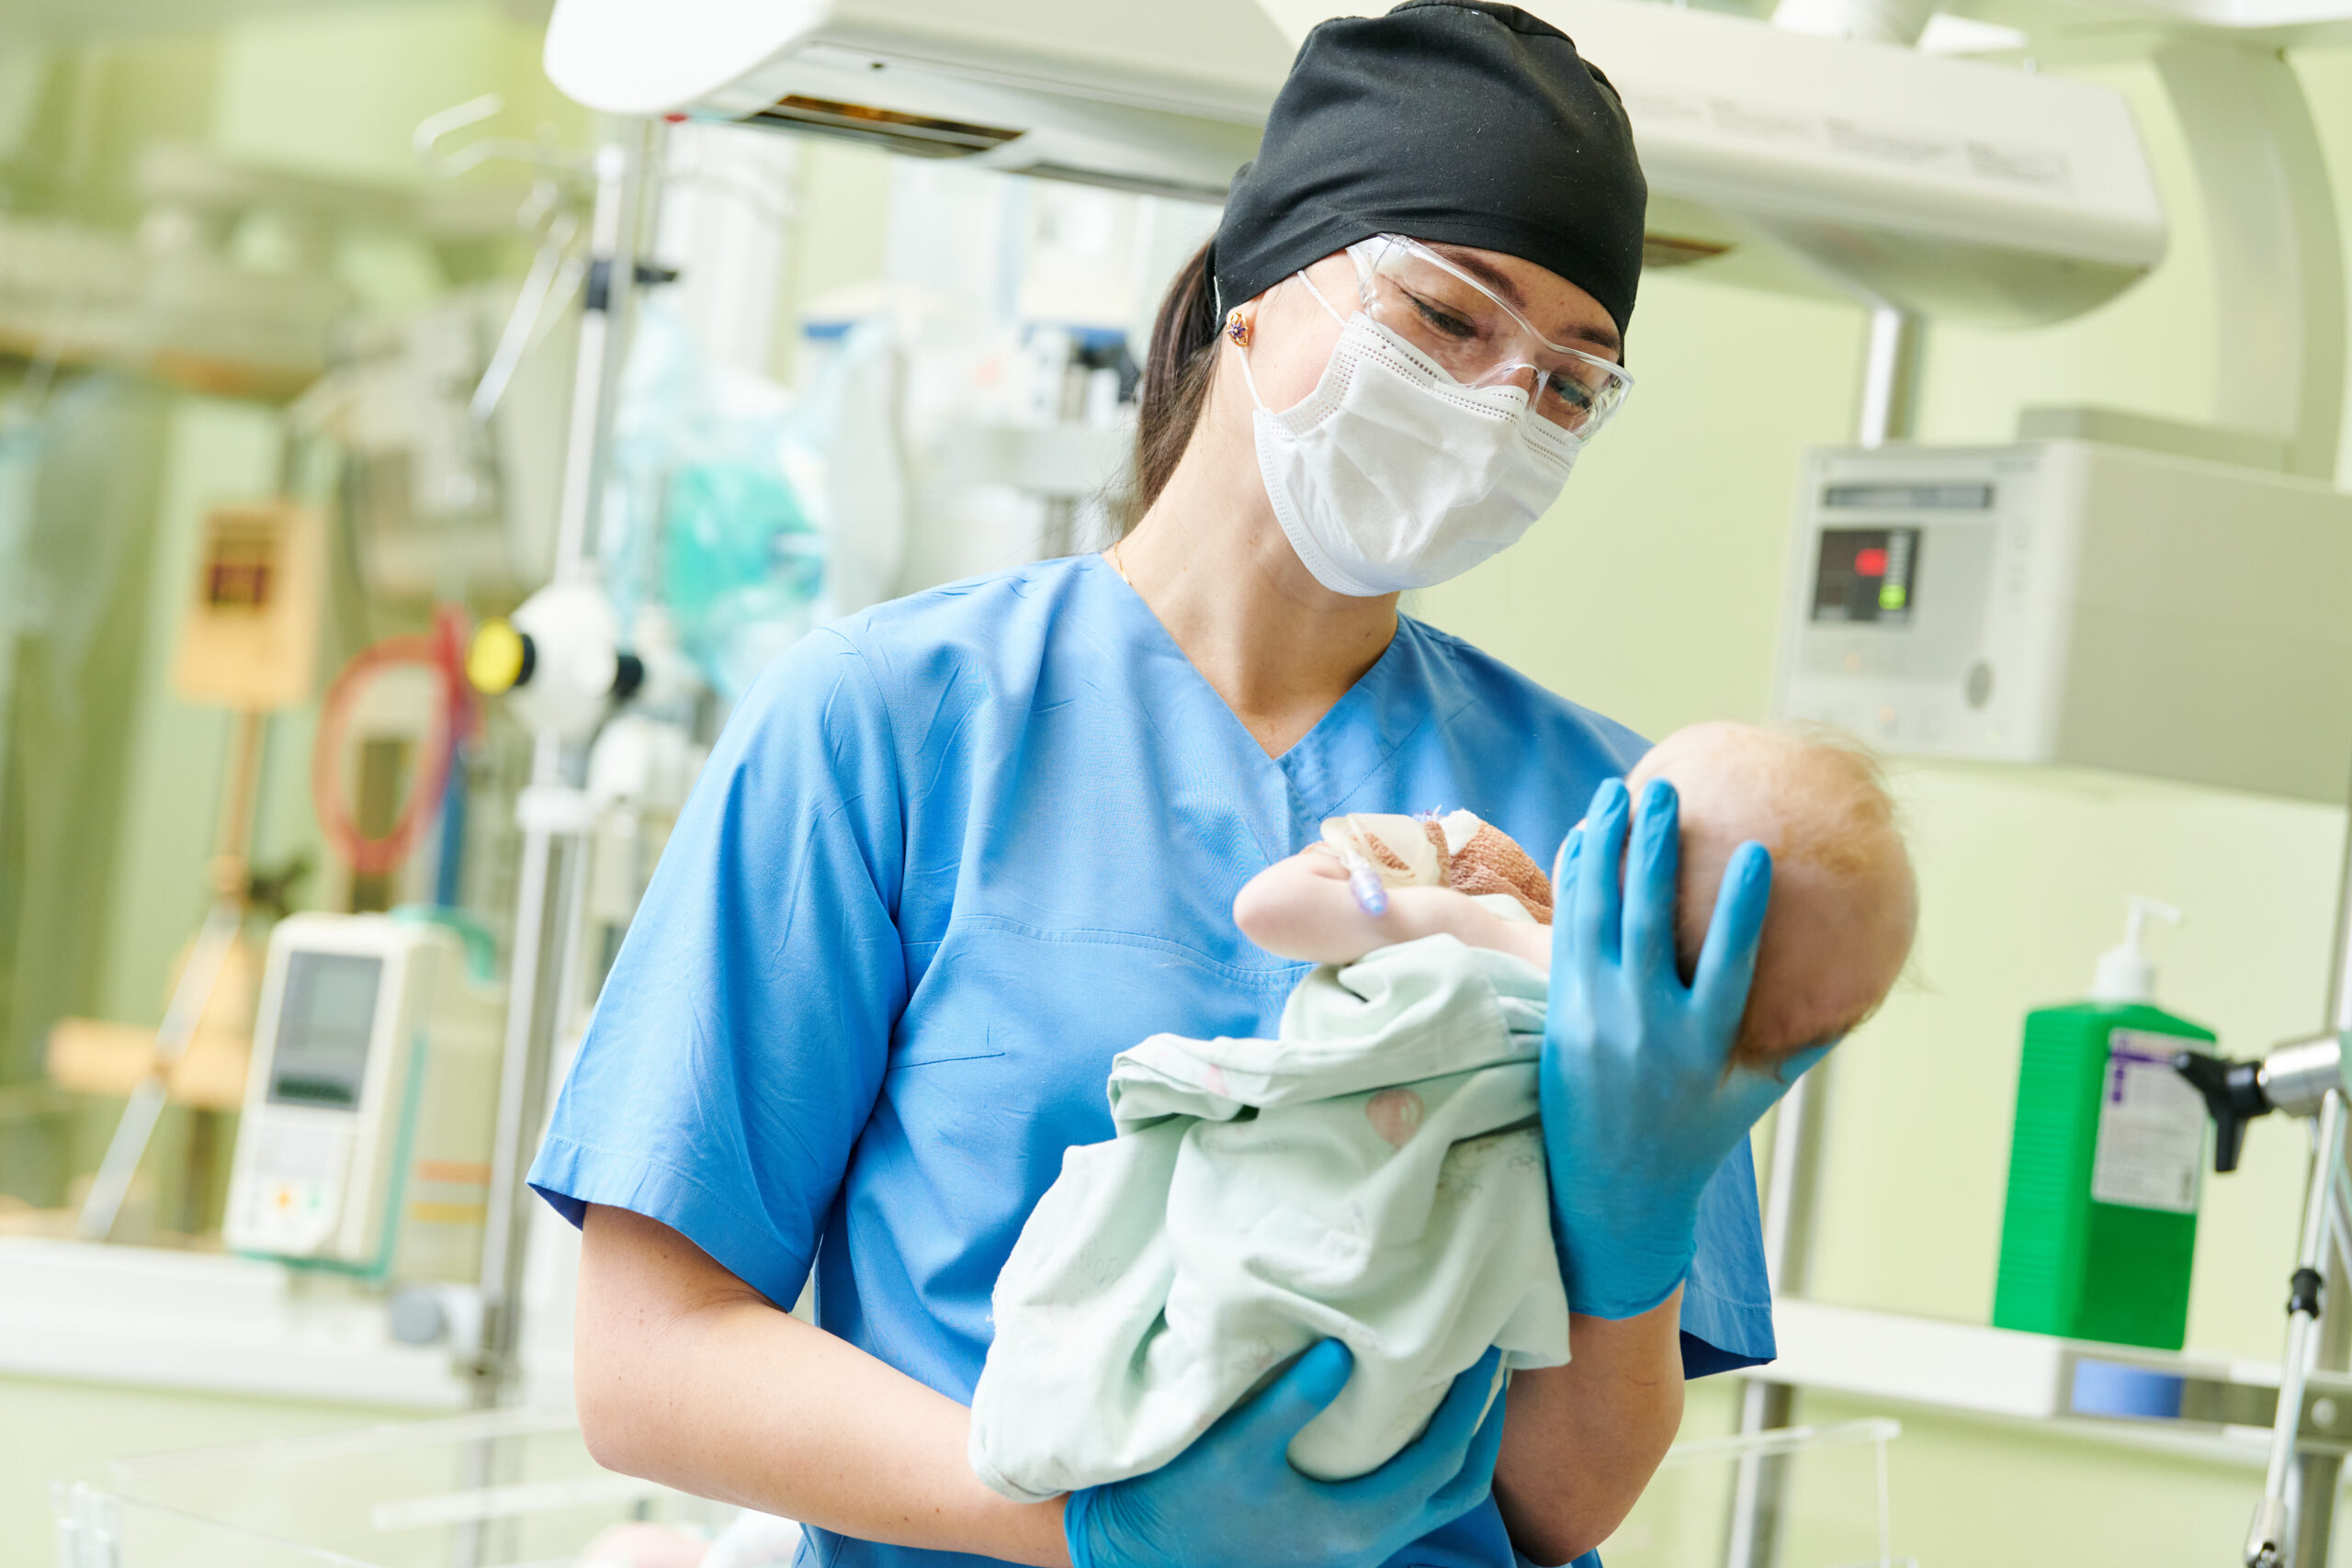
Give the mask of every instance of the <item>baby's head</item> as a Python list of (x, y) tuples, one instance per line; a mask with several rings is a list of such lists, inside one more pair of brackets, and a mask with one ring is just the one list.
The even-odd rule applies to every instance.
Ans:
[(1735, 1062), (1768, 1068), (1799, 1049), (1838, 1040), (1871, 1015), (1893, 987), (1909, 954), (1917, 922), (1917, 888), (1891, 798), (1875, 761), (1850, 743), (1715, 721), (1679, 729), (1655, 747), (1627, 778), (1636, 807), (1651, 779), (1665, 778), (1679, 791), (1682, 832), (1677, 943), (1686, 979), (1696, 965), (1728, 859), (1742, 841), (1759, 840), (1771, 853), (1774, 875), (1755, 979), (1735, 1048)]

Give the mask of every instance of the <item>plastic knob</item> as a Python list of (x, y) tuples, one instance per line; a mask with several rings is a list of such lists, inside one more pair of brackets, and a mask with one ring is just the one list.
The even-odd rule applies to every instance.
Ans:
[(536, 660), (532, 639), (502, 616), (484, 621), (475, 634), (466, 660), (466, 674), (470, 684), (484, 695), (500, 695), (528, 681)]
[(2259, 1081), (2259, 1062), (2232, 1060), (2199, 1052), (2183, 1051), (2173, 1056), (2172, 1066), (2203, 1097), (2216, 1127), (2214, 1167), (2217, 1173), (2233, 1172), (2239, 1163), (2247, 1122), (2274, 1110)]
[(447, 1337), (450, 1325), (448, 1313), (436, 1293), (423, 1290), (407, 1290), (392, 1294), (388, 1304), (388, 1326), (392, 1339), (403, 1344), (424, 1346), (438, 1343)]

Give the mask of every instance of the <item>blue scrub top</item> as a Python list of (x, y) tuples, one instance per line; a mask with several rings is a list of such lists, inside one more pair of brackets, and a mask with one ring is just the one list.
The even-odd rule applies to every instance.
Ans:
[[(1332, 814), (1469, 807), (1547, 860), (1602, 779), (1629, 768), (1645, 743), (1442, 632), (1404, 617), (1387, 650), (1307, 736), (1271, 760), (1115, 571), (1089, 555), (1038, 564), (883, 604), (809, 635), (769, 669), (735, 715), (694, 789), (614, 967), (529, 1179), (570, 1220), (590, 1202), (630, 1209), (669, 1224), (781, 1307), (795, 1302), (813, 1264), (822, 1326), (944, 1393), (967, 1404), (991, 1337), (990, 1294), (1000, 1268), (1069, 1147), (1113, 1136), (1103, 1086), (1113, 1055), (1159, 1030), (1197, 1037), (1268, 1035), (1306, 966), (1268, 954), (1238, 933), (1229, 908), (1247, 878), (1314, 841)], [(1770, 1359), (1773, 1342), (1752, 1168), (1745, 1144), (1711, 1183), (1682, 1310), (1685, 1371), (1699, 1375)], [(1492, 1501), (1396, 1558), (1400, 1565), (1510, 1564), (1511, 1551)], [(985, 1561), (809, 1532), (815, 1560), (828, 1564), (937, 1568)]]

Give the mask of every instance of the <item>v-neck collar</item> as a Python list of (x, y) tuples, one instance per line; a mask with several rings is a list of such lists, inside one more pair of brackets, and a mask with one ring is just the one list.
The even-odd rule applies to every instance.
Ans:
[(1154, 665), (1179, 667), (1168, 671), (1166, 693), (1221, 722), (1239, 743), (1237, 749), (1285, 784), (1294, 842), (1303, 830), (1316, 830), (1323, 818), (1350, 809), (1350, 798), (1375, 778), (1408, 739), (1432, 721), (1422, 627), (1400, 613), (1395, 633), (1379, 657), (1308, 730), (1279, 757), (1271, 757), (1214, 686), (1191, 660), (1141, 596), (1098, 554), (1079, 558), (1088, 590), (1104, 604), (1108, 625), (1138, 654)]

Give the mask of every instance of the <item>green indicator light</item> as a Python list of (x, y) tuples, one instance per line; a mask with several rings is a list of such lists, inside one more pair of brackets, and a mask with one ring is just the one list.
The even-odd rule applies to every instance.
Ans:
[(1880, 609), (1892, 611), (1904, 609), (1907, 601), (1906, 590), (1901, 585), (1896, 583), (1888, 583), (1882, 586), (1879, 595)]

